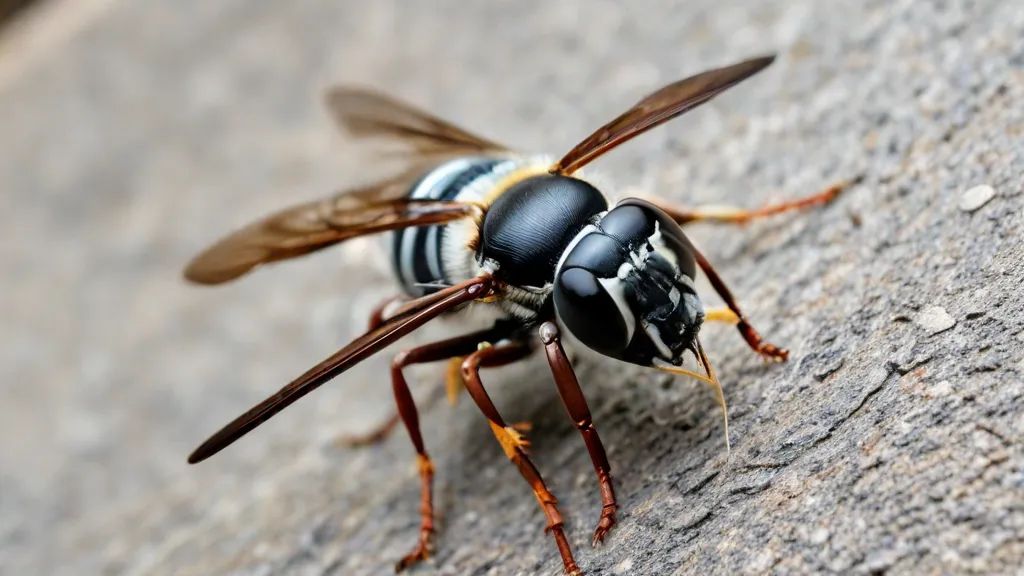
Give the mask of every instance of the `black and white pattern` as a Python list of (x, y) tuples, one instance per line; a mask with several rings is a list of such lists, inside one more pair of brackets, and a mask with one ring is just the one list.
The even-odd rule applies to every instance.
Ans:
[[(440, 286), (449, 285), (472, 276), (473, 270), (466, 270), (466, 259), (472, 262), (472, 256), (467, 249), (468, 235), (462, 232), (467, 222), (402, 229), (394, 233), (392, 244), (392, 260), (395, 273), (404, 291), (411, 296), (418, 297), (437, 290)], [(525, 162), (520, 159), (474, 157), (454, 159), (439, 166), (426, 174), (410, 189), (409, 197), (417, 199), (481, 201), (501, 177)], [(455, 253), (445, 245), (458, 244)]]

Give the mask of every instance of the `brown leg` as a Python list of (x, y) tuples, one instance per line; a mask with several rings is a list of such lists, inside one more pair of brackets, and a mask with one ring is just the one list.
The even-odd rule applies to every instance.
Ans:
[(557, 506), (557, 501), (548, 489), (540, 474), (526, 452), (527, 443), (516, 428), (507, 424), (500, 415), (483, 386), (479, 376), (479, 369), (483, 366), (496, 366), (511, 363), (524, 357), (530, 353), (528, 345), (521, 343), (507, 343), (481, 349), (467, 357), (462, 366), (463, 379), (470, 395), (488, 420), (494, 434), (506, 455), (516, 466), (524, 478), (530, 485), (547, 519), (547, 529), (553, 536), (562, 559), (566, 574), (577, 576), (582, 574), (573, 557), (570, 546), (564, 534), (564, 523)]
[(681, 225), (692, 222), (701, 221), (708, 221), (722, 223), (745, 224), (751, 220), (828, 203), (836, 197), (842, 190), (856, 181), (845, 182), (834, 185), (819, 193), (789, 201), (767, 205), (754, 209), (747, 209), (731, 206), (701, 206), (693, 208), (673, 207), (658, 203), (660, 207)]
[(387, 419), (381, 422), (368, 431), (356, 434), (345, 434), (335, 439), (336, 444), (343, 447), (352, 448), (361, 448), (381, 443), (388, 438), (402, 420), (396, 409)]
[(404, 367), (414, 364), (436, 361), (467, 354), (475, 350), (480, 342), (503, 336), (505, 331), (500, 332), (495, 328), (418, 347), (398, 354), (392, 362), (391, 373), (394, 394), (400, 418), (404, 423), (417, 453), (417, 461), (421, 482), (421, 529), (417, 544), (411, 552), (398, 562), (395, 571), (401, 571), (414, 564), (427, 558), (432, 550), (432, 535), (434, 530), (432, 496), (433, 465), (425, 448), (421, 434), (416, 406), (402, 371)]
[[(345, 447), (356, 448), (374, 445), (382, 442), (387, 439), (401, 421), (399, 413), (396, 409), (392, 415), (366, 433), (351, 435), (344, 435), (337, 439), (337, 443)], [(439, 389), (425, 400), (423, 407), (428, 410), (439, 401), (442, 395), (446, 396), (449, 404), (453, 406), (457, 405), (459, 395), (464, 386), (461, 379), (460, 366), (465, 357), (461, 356), (456, 356), (450, 359), (445, 371), (445, 381), (443, 391)]]
[[(341, 435), (335, 441), (339, 446), (347, 448), (363, 448), (379, 444), (388, 439), (401, 422), (401, 418), (396, 408), (391, 415), (368, 431), (362, 433)], [(422, 409), (429, 410), (439, 402), (445, 391), (437, 387), (421, 404)], [(461, 362), (461, 356), (454, 358)]]
[(722, 299), (726, 305), (736, 316), (735, 324), (748, 345), (754, 350), (767, 359), (778, 361), (785, 361), (788, 357), (788, 350), (780, 348), (763, 340), (759, 333), (754, 329), (738, 306), (731, 292), (707, 259), (691, 242), (690, 247), (698, 264), (707, 277), (712, 286)]
[[(387, 439), (401, 420), (397, 410), (386, 419), (366, 432), (352, 435), (342, 435), (334, 441), (339, 445), (346, 447), (364, 447), (380, 443)], [(403, 301), (407, 297), (400, 295), (396, 295), (386, 298), (372, 309), (368, 322), (368, 330), (373, 330), (379, 327), (385, 320), (385, 313), (388, 307), (397, 302)]]
[(540, 328), (540, 335), (558, 391), (567, 410), (584, 440), (597, 476), (600, 487), (602, 502), (602, 512), (592, 542), (595, 546), (601, 542), (616, 522), (617, 505), (610, 473), (610, 467), (605, 450), (597, 431), (592, 422), (590, 411), (571, 364), (560, 342), (560, 333), (555, 323), (547, 321)]
[(385, 313), (388, 307), (395, 303), (403, 301), (407, 299), (407, 297), (400, 295), (395, 295), (387, 298), (380, 302), (376, 307), (372, 309), (370, 317), (368, 321), (368, 330), (373, 330), (379, 327), (385, 320)]

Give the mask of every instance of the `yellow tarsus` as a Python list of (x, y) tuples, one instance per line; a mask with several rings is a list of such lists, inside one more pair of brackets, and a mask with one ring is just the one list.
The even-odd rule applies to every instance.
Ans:
[(512, 460), (516, 455), (517, 449), (525, 452), (529, 447), (529, 441), (517, 430), (510, 426), (503, 427), (498, 425), (493, 422), (489, 422), (492, 430), (507, 457)]
[(705, 322), (720, 322), (734, 325), (739, 323), (739, 318), (733, 311), (726, 307), (708, 309), (705, 313)]
[(716, 308), (711, 308), (711, 310), (705, 312), (705, 322), (723, 322), (726, 324), (739, 324), (739, 317), (727, 307), (724, 306)]
[(449, 360), (446, 372), (445, 384), (447, 400), (452, 407), (458, 404), (459, 397), (464, 385), (461, 374), (461, 365), (464, 359), (463, 357), (456, 357)]

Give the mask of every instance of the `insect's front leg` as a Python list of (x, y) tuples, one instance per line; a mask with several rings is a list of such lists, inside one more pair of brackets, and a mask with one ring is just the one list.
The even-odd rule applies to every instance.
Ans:
[(547, 321), (540, 328), (540, 335), (557, 388), (569, 415), (572, 419), (584, 440), (597, 476), (600, 487), (602, 502), (602, 511), (592, 541), (595, 546), (601, 542), (616, 523), (617, 504), (610, 472), (610, 466), (603, 444), (593, 423), (590, 411), (571, 364), (561, 344), (559, 330), (554, 322)]
[(705, 274), (712, 286), (723, 300), (729, 309), (735, 316), (721, 319), (734, 323), (748, 345), (755, 351), (767, 359), (780, 362), (787, 360), (789, 351), (764, 341), (760, 334), (749, 322), (739, 307), (732, 293), (707, 259), (691, 242), (690, 247), (698, 265)]
[(479, 374), (480, 367), (500, 366), (522, 359), (530, 353), (529, 345), (521, 342), (508, 342), (482, 348), (466, 358), (462, 366), (463, 379), (469, 394), (488, 420), (492, 431), (506, 455), (519, 470), (524, 479), (529, 483), (547, 519), (547, 529), (553, 536), (563, 562), (565, 573), (571, 576), (583, 576), (573, 557), (570, 545), (564, 533), (564, 523), (557, 506), (557, 500), (547, 487), (542, 477), (526, 452), (528, 443), (514, 426), (508, 425), (497, 410), (482, 383)]
[(649, 199), (681, 225), (694, 222), (703, 221), (721, 223), (746, 224), (752, 220), (826, 204), (835, 199), (843, 190), (856, 183), (859, 179), (837, 183), (818, 193), (792, 200), (777, 203), (767, 204), (757, 208), (745, 208), (728, 205), (708, 205), (693, 207), (680, 207), (672, 206), (661, 200), (655, 199)]

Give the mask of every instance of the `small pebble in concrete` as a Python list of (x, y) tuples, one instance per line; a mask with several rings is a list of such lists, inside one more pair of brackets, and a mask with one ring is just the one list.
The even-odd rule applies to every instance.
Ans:
[(632, 574), (634, 564), (632, 558), (626, 558), (617, 564), (613, 569), (614, 574)]
[(962, 195), (959, 204), (959, 208), (966, 212), (974, 212), (986, 204), (995, 196), (996, 192), (994, 188), (988, 185), (979, 185), (966, 190)]
[(951, 328), (956, 325), (956, 320), (943, 308), (939, 306), (929, 306), (922, 310), (915, 319), (916, 323), (927, 331), (931, 335), (939, 333)]

